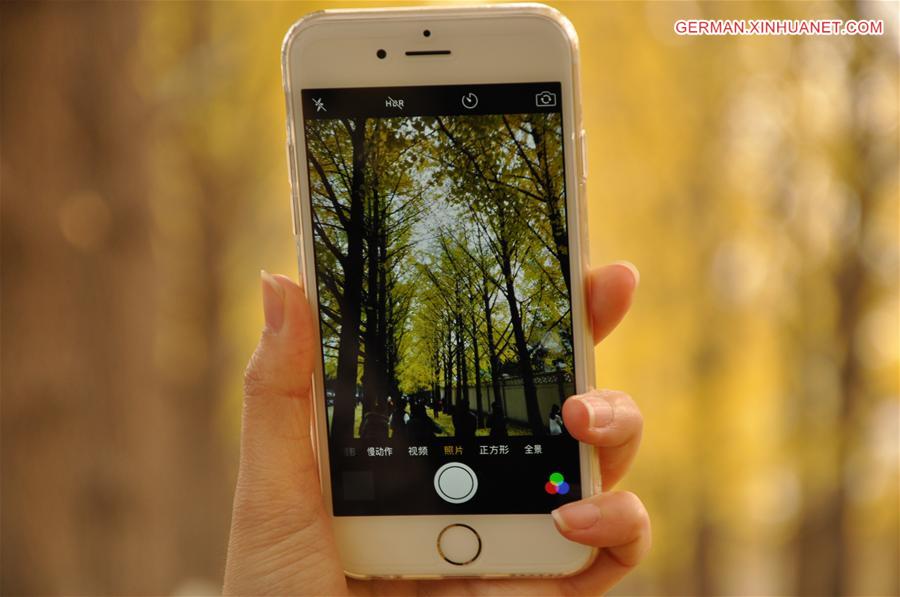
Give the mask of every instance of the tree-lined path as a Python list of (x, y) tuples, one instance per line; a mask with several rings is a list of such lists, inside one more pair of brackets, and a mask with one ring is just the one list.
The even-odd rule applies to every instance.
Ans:
[(317, 279), (328, 396), (333, 401), (332, 434), (345, 440), (359, 434), (362, 420), (388, 420), (391, 409), (404, 408), (407, 402), (425, 403), (437, 413), (475, 413), (476, 429), (484, 429), (492, 412), (506, 409), (502, 381), (510, 376), (520, 380), (527, 427), (534, 436), (546, 434), (547, 424), (538, 396), (536, 376), (550, 372), (572, 371), (569, 256), (566, 225), (561, 127), (559, 114), (337, 119), (307, 121)]

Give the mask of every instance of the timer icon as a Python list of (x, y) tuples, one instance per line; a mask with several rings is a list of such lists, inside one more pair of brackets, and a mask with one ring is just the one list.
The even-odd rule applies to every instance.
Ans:
[(464, 108), (469, 109), (474, 109), (478, 104), (478, 97), (474, 93), (470, 92), (463, 96), (461, 102)]

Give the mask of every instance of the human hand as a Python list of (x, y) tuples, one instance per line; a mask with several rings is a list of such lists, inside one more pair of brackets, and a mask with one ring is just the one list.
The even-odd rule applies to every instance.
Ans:
[[(522, 580), (356, 581), (345, 578), (318, 480), (318, 468), (310, 434), (310, 388), (319, 349), (315, 339), (315, 322), (303, 289), (286, 277), (263, 274), (263, 300), (266, 326), (245, 375), (240, 462), (225, 575), (224, 594), (341, 595), (353, 594), (388, 595), (541, 595), (574, 594), (593, 595), (606, 592), (638, 563), (650, 547), (650, 522), (644, 506), (633, 493), (608, 491), (625, 475), (640, 443), (643, 419), (634, 401), (624, 393), (606, 390), (596, 391), (566, 399), (562, 410), (566, 428), (576, 439), (597, 447), (604, 493), (566, 505), (553, 512), (558, 529), (569, 540), (600, 548), (596, 561), (578, 575), (562, 579)], [(639, 279), (633, 265), (618, 263), (591, 270), (586, 279), (587, 304), (595, 344), (607, 336), (624, 317)]]

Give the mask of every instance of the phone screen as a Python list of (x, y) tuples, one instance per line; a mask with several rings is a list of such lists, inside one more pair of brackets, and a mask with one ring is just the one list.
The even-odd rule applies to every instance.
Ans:
[(561, 405), (575, 391), (569, 251), (560, 82), (510, 84), (320, 89), (302, 90), (320, 330), (321, 334), (334, 514), (339, 516), (543, 513), (581, 496), (578, 442), (569, 435), (561, 418)]

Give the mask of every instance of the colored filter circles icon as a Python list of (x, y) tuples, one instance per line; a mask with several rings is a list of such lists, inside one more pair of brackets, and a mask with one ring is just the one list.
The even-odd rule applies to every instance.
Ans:
[(553, 495), (554, 494), (565, 495), (570, 491), (570, 487), (568, 483), (566, 483), (562, 474), (558, 472), (554, 472), (549, 476), (549, 480), (545, 485), (545, 491), (549, 494)]

